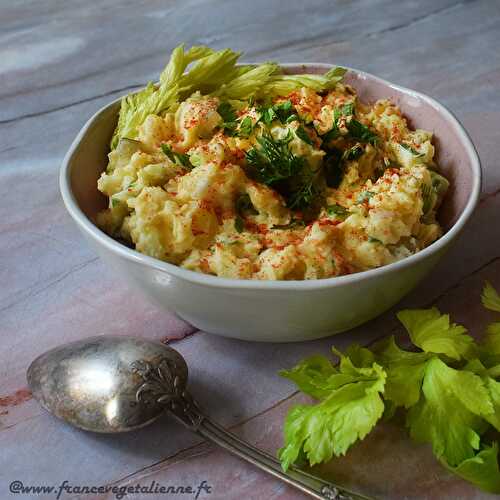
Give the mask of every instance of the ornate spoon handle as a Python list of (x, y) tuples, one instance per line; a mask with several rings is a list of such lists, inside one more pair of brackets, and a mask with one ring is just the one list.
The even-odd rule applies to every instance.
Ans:
[(206, 417), (204, 417), (197, 431), (201, 435), (206, 439), (212, 441), (233, 454), (241, 458), (292, 486), (300, 490), (313, 498), (324, 500), (368, 500), (367, 497), (361, 496), (346, 490), (294, 467), (285, 472), (281, 467), (280, 463), (275, 458), (268, 454), (239, 439), (238, 437), (216, 424)]
[(184, 388), (179, 377), (171, 376), (176, 371), (163, 362), (161, 369), (153, 368), (147, 364), (139, 362), (133, 368), (143, 376), (144, 384), (137, 390), (137, 397), (138, 401), (152, 400), (165, 406), (168, 412), (189, 429), (226, 450), (303, 492), (313, 498), (321, 500), (372, 500), (367, 497), (350, 491), (294, 467), (285, 472), (281, 467), (280, 462), (271, 455), (251, 445), (212, 421), (201, 412), (198, 406), (191, 396)]

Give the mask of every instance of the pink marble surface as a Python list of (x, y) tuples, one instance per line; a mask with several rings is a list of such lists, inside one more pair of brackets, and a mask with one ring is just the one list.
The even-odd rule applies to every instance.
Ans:
[[(98, 436), (72, 429), (41, 410), (26, 391), (25, 370), (34, 356), (60, 343), (100, 333), (138, 335), (171, 343), (185, 356), (191, 368), (191, 390), (208, 413), (246, 439), (273, 453), (281, 444), (281, 425), (288, 406), (303, 399), (277, 371), (314, 352), (327, 352), (332, 343), (342, 348), (354, 340), (365, 342), (399, 330), (392, 311), (351, 332), (319, 341), (286, 345), (245, 343), (201, 333), (173, 316), (165, 315), (126, 287), (88, 248), (64, 210), (57, 187), (58, 164), (78, 129), (95, 110), (130, 87), (155, 77), (172, 47), (180, 41), (246, 49), (249, 59), (332, 62), (360, 68), (436, 97), (450, 107), (470, 133), (483, 163), (484, 177), (481, 203), (459, 240), (436, 269), (398, 308), (436, 305), (475, 332), (480, 332), (489, 316), (479, 306), (479, 293), (486, 278), (500, 288), (500, 152), (498, 131), (500, 124), (500, 9), (495, 1), (349, 2), (288, 2), (288, 19), (284, 19), (278, 2), (208, 1), (130, 3), (108, 0), (96, 6), (86, 2), (62, 3), (52, 0), (43, 3), (21, 2), (0, 5), (0, 283), (0, 498), (10, 498), (7, 485), (16, 478), (28, 485), (70, 483), (95, 485), (164, 484), (197, 484), (206, 479), (213, 492), (200, 498), (225, 499), (303, 498), (298, 493), (207, 444), (167, 419), (147, 429), (121, 436)], [(427, 446), (415, 446), (396, 426), (382, 426), (346, 456), (316, 471), (380, 499), (488, 499), (487, 495), (449, 474), (435, 462)], [(126, 498), (154, 498), (150, 495), (133, 495)]]

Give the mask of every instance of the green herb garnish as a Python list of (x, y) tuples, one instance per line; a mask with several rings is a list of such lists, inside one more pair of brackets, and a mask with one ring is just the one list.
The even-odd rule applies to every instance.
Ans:
[(217, 113), (220, 115), (223, 120), (223, 122), (234, 122), (237, 120), (237, 116), (235, 111), (229, 102), (224, 102), (220, 103), (217, 109)]
[(256, 110), (260, 113), (260, 119), (265, 125), (270, 126), (273, 121), (277, 119), (282, 123), (288, 123), (287, 120), (293, 116), (298, 116), (294, 115), (295, 111), (291, 101), (288, 100), (281, 103), (266, 107), (261, 107)]
[(173, 151), (170, 145), (163, 143), (161, 146), (163, 153), (173, 162), (188, 169), (192, 169), (194, 167), (190, 162), (189, 156), (184, 153), (178, 153)]
[(335, 108), (333, 112), (333, 118), (332, 129), (322, 136), (324, 145), (332, 140), (340, 137), (339, 120), (343, 116), (349, 116), (353, 114), (354, 110), (354, 103), (350, 103), (345, 105), (340, 108)]
[(378, 136), (367, 127), (358, 121), (353, 117), (354, 113), (354, 103), (350, 103), (343, 105), (340, 109), (338, 108), (334, 109), (333, 116), (333, 124), (332, 129), (323, 136), (323, 142), (326, 143), (333, 139), (340, 137), (339, 123), (338, 123), (341, 117), (347, 117), (351, 116), (352, 118), (345, 123), (348, 130), (348, 137), (372, 144), (373, 146), (378, 140)]
[(244, 217), (247, 215), (257, 215), (258, 211), (254, 207), (248, 194), (241, 194), (236, 200), (235, 208), (236, 210), (236, 215), (234, 224), (237, 232), (241, 233), (244, 229)]
[(348, 116), (353, 115), (354, 111), (354, 103), (350, 102), (352, 103), (345, 104), (341, 109), (341, 115), (346, 116)]
[(303, 126), (299, 126), (296, 130), (295, 132), (296, 136), (306, 143), (310, 145), (313, 145), (313, 141), (307, 133)]
[(333, 123), (332, 129), (322, 136), (323, 145), (328, 143), (332, 140), (336, 139), (340, 136), (340, 132), (338, 127), (335, 121)]
[(220, 125), (226, 134), (231, 136), (235, 135), (237, 126), (237, 116), (235, 111), (229, 102), (223, 102), (218, 105), (217, 111), (223, 120), (223, 123)]
[(236, 210), (238, 214), (242, 215), (246, 214), (257, 215), (258, 213), (251, 201), (249, 194), (243, 194), (238, 197), (236, 201)]
[(275, 111), (274, 110), (273, 106), (269, 106), (271, 107), (263, 107), (257, 108), (257, 110), (260, 115), (259, 121), (262, 121), (265, 125), (270, 126), (271, 124), (277, 116)]
[(375, 243), (382, 244), (381, 240), (378, 239), (371, 236), (368, 237), (368, 242), (373, 243)]
[(374, 133), (366, 126), (353, 118), (347, 125), (350, 137), (354, 139), (374, 145), (379, 140), (378, 136)]
[(376, 194), (370, 191), (364, 191), (360, 193), (357, 198), (356, 201), (357, 204), (361, 204), (367, 201)]
[(269, 133), (257, 138), (259, 148), (255, 147), (246, 152), (247, 172), (250, 176), (262, 183), (273, 187), (285, 198), (288, 207), (294, 209), (303, 209), (309, 206), (317, 193), (314, 183), (314, 176), (305, 158), (293, 154), (289, 149), (288, 144), (292, 138), (290, 131), (284, 139), (274, 139)]
[(362, 146), (360, 144), (356, 144), (356, 145), (344, 151), (343, 155), (342, 156), (342, 160), (347, 161), (354, 160), (358, 158), (362, 155), (364, 151)]
[(349, 210), (342, 206), (338, 204), (334, 204), (332, 205), (328, 205), (326, 208), (328, 216), (329, 215), (334, 215), (337, 217), (341, 218), (345, 218), (350, 215), (350, 214)]
[(121, 200), (113, 197), (111, 197), (111, 200), (112, 208), (114, 208), (121, 204)]
[(400, 146), (411, 153), (416, 157), (422, 157), (426, 155), (424, 153), (420, 153), (411, 146), (409, 145), (404, 143), (400, 143)]
[(341, 183), (343, 176), (344, 172), (344, 168), (342, 160), (342, 152), (335, 148), (330, 148), (327, 153), (323, 160), (323, 171), (325, 176), (325, 180), (328, 187), (334, 188), (338, 188)]
[(287, 119), (292, 116), (295, 111), (290, 100), (288, 100), (281, 103), (277, 104), (273, 106), (274, 111), (277, 117), (281, 123), (286, 123)]
[(270, 185), (278, 181), (286, 179), (298, 174), (304, 167), (305, 162), (303, 158), (294, 155), (289, 149), (287, 145), (290, 140), (288, 136), (283, 139), (274, 139), (270, 134), (266, 134), (256, 139), (261, 148), (253, 148), (246, 152), (246, 159), (248, 164), (256, 175), (259, 181), (267, 185)]
[(235, 228), (238, 233), (239, 233), (243, 232), (244, 228), (244, 221), (242, 217), (238, 215), (235, 217), (234, 226)]
[(250, 116), (246, 116), (241, 122), (239, 126), (238, 133), (238, 135), (245, 138), (250, 136), (252, 132), (254, 127), (253, 122)]
[(284, 230), (289, 229), (295, 229), (301, 227), (305, 227), (306, 225), (305, 221), (304, 221), (300, 219), (296, 219), (292, 218), (289, 224), (276, 225), (272, 226), (272, 229)]

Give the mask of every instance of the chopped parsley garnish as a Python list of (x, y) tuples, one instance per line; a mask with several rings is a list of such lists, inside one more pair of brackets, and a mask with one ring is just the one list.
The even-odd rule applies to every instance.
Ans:
[(327, 206), (327, 214), (330, 215), (334, 215), (340, 218), (346, 218), (351, 213), (346, 208), (338, 204), (335, 204)]
[(301, 227), (305, 227), (306, 223), (303, 220), (299, 219), (294, 219), (292, 218), (289, 224), (276, 225), (272, 226), (272, 229), (284, 230), (285, 229), (295, 229)]
[(356, 202), (357, 204), (361, 204), (367, 201), (374, 196), (375, 193), (374, 193), (370, 191), (362, 191), (358, 196)]
[(245, 224), (244, 217), (247, 215), (257, 215), (258, 211), (254, 207), (248, 194), (242, 194), (237, 198), (235, 206), (236, 212), (234, 226), (237, 232), (241, 233), (244, 229)]
[(346, 161), (354, 160), (360, 157), (363, 153), (363, 148), (360, 144), (356, 144), (356, 145), (344, 151), (343, 156), (342, 154), (342, 159)]
[(187, 154), (181, 153), (176, 153), (176, 157), (177, 157), (179, 161), (182, 165), (183, 166), (187, 168), (192, 168), (192, 166), (190, 163), (189, 157)]
[(225, 122), (220, 126), (222, 127), (225, 134), (232, 137), (233, 136), (237, 135), (237, 122)]
[(259, 111), (260, 116), (259, 120), (263, 122), (265, 125), (270, 126), (273, 121), (277, 116), (272, 105), (271, 107), (262, 107), (257, 109), (258, 113)]
[(290, 100), (288, 100), (273, 106), (274, 112), (275, 112), (277, 117), (280, 121), (281, 123), (285, 123), (288, 118), (292, 115), (293, 115), (295, 111)]
[(237, 215), (234, 222), (234, 226), (237, 232), (240, 233), (244, 230), (244, 221), (241, 216)]
[(342, 157), (342, 152), (336, 148), (332, 148), (328, 150), (327, 154), (324, 158), (323, 163), (323, 167), (325, 178), (326, 183), (328, 187), (333, 188), (338, 188), (342, 180), (344, 172), (343, 162), (341, 161)]
[(353, 115), (354, 111), (354, 104), (352, 101), (351, 103), (345, 104), (341, 109), (341, 114), (344, 116), (348, 116)]
[(224, 122), (235, 122), (237, 118), (235, 111), (229, 102), (224, 102), (220, 103), (217, 109), (217, 113), (221, 116)]
[(256, 110), (260, 113), (260, 119), (265, 125), (270, 126), (273, 121), (277, 119), (282, 123), (288, 123), (288, 119), (294, 116), (298, 119), (291, 101), (287, 100), (287, 101), (267, 107), (261, 107)]
[(299, 126), (296, 130), (295, 132), (298, 138), (299, 138), (306, 143), (310, 145), (314, 144), (312, 140), (306, 131), (303, 126)]
[(364, 142), (375, 145), (378, 140), (378, 136), (374, 133), (366, 126), (353, 118), (347, 125), (350, 137), (358, 140)]
[(420, 153), (411, 146), (407, 144), (403, 143), (400, 143), (400, 146), (404, 149), (408, 151), (417, 157), (421, 157), (425, 156), (424, 153)]
[(239, 137), (245, 137), (245, 138), (250, 136), (252, 132), (254, 127), (253, 122), (250, 116), (246, 116), (241, 122), (239, 126), (238, 133)]
[(340, 137), (339, 120), (342, 117), (351, 117), (351, 120), (346, 121), (346, 125), (348, 132), (348, 137), (354, 139), (374, 145), (378, 140), (378, 136), (374, 133), (366, 126), (361, 123), (354, 118), (354, 103), (350, 103), (343, 105), (340, 109), (338, 108), (334, 109), (333, 116), (333, 125), (330, 131), (323, 135), (323, 143), (327, 143), (333, 139)]
[(243, 194), (238, 197), (236, 201), (236, 210), (239, 215), (249, 214), (253, 215), (257, 215), (258, 213), (253, 204), (248, 194)]
[(322, 136), (323, 144), (326, 144), (332, 140), (336, 139), (340, 136), (340, 132), (335, 120), (334, 120), (333, 124), (332, 129)]
[(332, 129), (323, 135), (323, 143), (327, 143), (334, 139), (338, 138), (340, 136), (339, 123), (338, 125), (339, 119), (343, 116), (349, 116), (353, 115), (354, 109), (354, 103), (350, 103), (345, 105), (340, 108), (335, 108), (333, 112), (333, 120)]
[(186, 168), (191, 169), (194, 167), (190, 162), (189, 156), (187, 154), (174, 152), (168, 144), (165, 143), (161, 145), (162, 152), (173, 162)]
[(237, 125), (237, 116), (235, 111), (229, 102), (223, 102), (218, 106), (217, 111), (223, 120), (223, 123), (219, 126), (229, 135), (234, 135), (236, 131)]
[(306, 174), (292, 183), (292, 193), (287, 203), (288, 207), (292, 209), (305, 209), (311, 206), (316, 199), (316, 197), (320, 194), (314, 182), (314, 178), (312, 172), (309, 170)]

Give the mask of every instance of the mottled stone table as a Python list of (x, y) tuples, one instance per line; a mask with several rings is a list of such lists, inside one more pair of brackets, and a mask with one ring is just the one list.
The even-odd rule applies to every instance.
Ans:
[[(482, 328), (487, 316), (479, 307), (479, 293), (486, 277), (500, 288), (500, 3), (496, 0), (347, 1), (201, 0), (167, 1), (1, 1), (0, 9), (0, 498), (11, 498), (7, 485), (16, 478), (26, 485), (56, 485), (66, 479), (74, 485), (136, 484), (197, 485), (204, 479), (213, 488), (210, 496), (203, 492), (200, 498), (225, 499), (303, 498), (289, 488), (204, 443), (173, 422), (161, 421), (146, 430), (119, 436), (98, 436), (68, 428), (41, 410), (26, 391), (25, 370), (33, 356), (59, 343), (98, 333), (139, 335), (175, 344), (192, 366), (192, 390), (206, 409), (237, 434), (272, 452), (281, 444), (281, 421), (288, 407), (302, 398), (276, 372), (312, 352), (326, 352), (332, 343), (344, 348), (353, 338), (366, 343), (397, 328), (393, 311), (358, 329), (336, 337), (310, 343), (281, 345), (245, 343), (205, 334), (147, 304), (113, 275), (86, 245), (64, 209), (58, 190), (58, 168), (64, 153), (82, 124), (103, 104), (157, 76), (172, 48), (180, 42), (245, 50), (247, 60), (318, 61), (353, 66), (432, 95), (450, 107), (471, 134), (483, 162), (484, 180), (480, 206), (458, 242), (436, 269), (399, 307), (436, 305), (476, 332)], [(485, 499), (489, 497), (444, 471), (434, 460), (427, 446), (415, 446), (398, 427), (384, 426), (350, 452), (348, 457), (327, 466), (339, 481), (385, 499)], [(110, 493), (80, 498), (114, 498)], [(166, 495), (158, 498), (192, 498), (188, 495)], [(127, 498), (155, 498), (145, 494)]]

